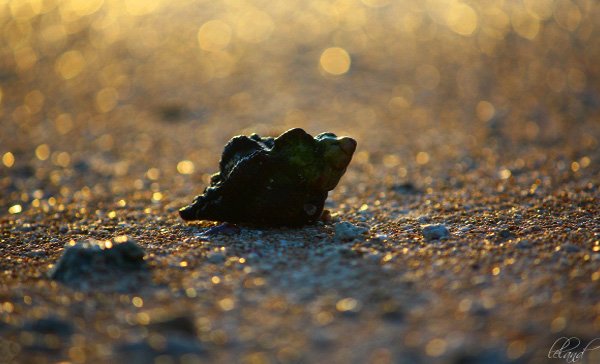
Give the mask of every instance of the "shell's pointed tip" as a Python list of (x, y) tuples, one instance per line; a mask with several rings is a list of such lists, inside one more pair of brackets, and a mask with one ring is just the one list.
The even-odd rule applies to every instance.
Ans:
[(344, 153), (351, 156), (355, 151), (357, 146), (357, 142), (353, 139), (348, 137), (344, 137), (340, 139), (340, 147)]

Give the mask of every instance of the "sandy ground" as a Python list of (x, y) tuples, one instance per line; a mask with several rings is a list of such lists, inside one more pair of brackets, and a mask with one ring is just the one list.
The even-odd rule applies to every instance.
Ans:
[[(3, 1), (0, 9), (0, 362), (95, 362), (400, 363), (562, 363), (565, 359), (547, 357), (554, 342), (562, 337), (578, 337), (584, 344), (600, 336), (600, 65), (600, 9), (594, 1), (453, 2), (449, 1), (292, 1), (272, 4), (264, 1), (183, 2), (89, 1)], [(329, 131), (354, 137), (359, 146), (347, 173), (325, 203), (332, 220), (298, 229), (262, 229), (244, 225), (215, 235), (202, 234), (215, 222), (183, 223), (176, 211), (204, 189), (217, 165), (224, 142), (236, 134), (276, 135), (292, 127), (301, 127), (313, 134)], [(108, 283), (74, 287), (50, 280), (48, 274), (70, 240), (111, 239), (122, 234), (136, 240), (146, 253), (147, 273), (114, 275)], [(345, 220), (369, 230), (350, 242), (334, 239), (334, 225)], [(451, 234), (443, 240), (425, 240), (421, 229), (428, 224), (444, 224)], [(579, 362), (600, 363), (600, 349), (585, 352)]]

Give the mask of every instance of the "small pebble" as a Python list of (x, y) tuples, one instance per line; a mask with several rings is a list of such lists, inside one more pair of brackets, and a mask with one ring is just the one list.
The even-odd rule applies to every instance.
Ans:
[(335, 240), (340, 241), (351, 241), (355, 239), (359, 238), (369, 230), (367, 229), (353, 224), (345, 221), (346, 222), (339, 222), (334, 225), (335, 231)]
[(513, 237), (515, 237), (514, 236), (511, 231), (507, 228), (505, 228), (498, 231), (497, 230), (496, 236), (501, 239), (509, 239)]
[(450, 234), (446, 226), (442, 224), (426, 225), (422, 227), (422, 233), (425, 239), (429, 241), (432, 240), (438, 240), (447, 238)]
[(423, 215), (418, 217), (417, 220), (419, 223), (423, 224), (431, 222), (431, 218), (429, 216)]

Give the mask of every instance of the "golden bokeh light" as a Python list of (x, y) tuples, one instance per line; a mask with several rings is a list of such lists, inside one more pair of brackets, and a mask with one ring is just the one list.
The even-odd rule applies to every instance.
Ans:
[(139, 308), (143, 307), (144, 303), (142, 298), (137, 296), (136, 296), (132, 298), (132, 303), (135, 307)]
[(20, 204), (16, 204), (16, 205), (11, 206), (8, 210), (10, 214), (18, 214), (22, 212), (22, 206)]
[(65, 134), (69, 132), (73, 128), (74, 124), (71, 115), (67, 113), (64, 113), (57, 116), (54, 122), (56, 130), (61, 134)]
[(465, 36), (469, 36), (474, 33), (478, 26), (478, 16), (474, 9), (468, 5), (463, 3), (453, 3), (449, 8), (446, 18), (447, 24), (450, 29), (456, 33)]
[(80, 18), (86, 16), (90, 15), (98, 11), (102, 6), (105, 0), (88, 0), (84, 1), (78, 0), (66, 0), (60, 3), (60, 13), (63, 20), (68, 22), (75, 21)]
[(30, 69), (37, 63), (38, 57), (37, 53), (29, 46), (20, 46), (14, 49), (14, 57), (17, 67), (19, 71), (26, 71)]
[(14, 167), (13, 166), (15, 162), (15, 158), (12, 152), (7, 152), (3, 155), (2, 160), (3, 164), (8, 168)]
[(358, 307), (359, 308), (360, 303), (354, 298), (350, 297), (349, 297), (339, 300), (336, 304), (336, 309), (341, 312), (355, 311)]
[(530, 14), (540, 20), (545, 20), (553, 16), (554, 6), (555, 0), (523, 0), (524, 7)]
[(128, 14), (135, 16), (142, 16), (156, 11), (160, 8), (162, 4), (162, 0), (124, 0), (124, 5), (126, 10)]
[(55, 64), (55, 69), (60, 76), (67, 80), (71, 79), (77, 76), (82, 72), (86, 65), (86, 61), (80, 51), (75, 50), (71, 50), (62, 54), (58, 59)]
[(37, 90), (33, 90), (26, 95), (24, 99), (24, 103), (32, 114), (34, 114), (40, 111), (44, 105), (45, 97), (41, 91)]
[(254, 8), (250, 8), (237, 18), (236, 23), (236, 35), (241, 39), (247, 42), (254, 43), (259, 43), (264, 41), (270, 37), (275, 27), (273, 20), (266, 12)]
[(14, 0), (8, 2), (9, 7), (11, 14), (15, 19), (24, 20), (28, 20), (40, 14), (43, 8), (43, 0), (37, 0), (15, 1)]
[(565, 29), (572, 32), (576, 30), (581, 22), (582, 16), (580, 8), (573, 2), (568, 0), (557, 0), (554, 10), (554, 18), (559, 25)]
[(152, 201), (154, 202), (158, 202), (162, 200), (164, 196), (163, 195), (161, 192), (154, 192), (152, 195)]
[(437, 338), (428, 342), (425, 347), (425, 351), (428, 356), (434, 357), (438, 357), (445, 353), (448, 345), (446, 341), (442, 339), (438, 338)]
[(483, 101), (479, 101), (476, 107), (476, 113), (479, 120), (483, 122), (486, 122), (492, 119), (495, 114), (495, 109), (493, 105), (489, 101), (481, 100)]
[(117, 90), (111, 87), (107, 87), (99, 91), (96, 95), (95, 99), (96, 107), (99, 112), (104, 113), (108, 112), (114, 109), (117, 104), (118, 98), (118, 94)]
[(67, 152), (55, 152), (57, 153), (52, 153), (52, 160), (54, 164), (61, 167), (66, 168), (70, 165), (71, 161), (71, 157), (69, 153)]
[(225, 22), (218, 19), (214, 19), (203, 24), (200, 28), (197, 35), (199, 45), (201, 49), (208, 51), (220, 51), (229, 45), (232, 35), (232, 31), (229, 25)]
[(428, 163), (429, 163), (430, 159), (429, 153), (422, 151), (418, 153), (417, 154), (415, 160), (418, 165), (424, 165)]
[(195, 167), (193, 162), (188, 160), (183, 160), (177, 163), (177, 171), (181, 174), (186, 174), (186, 175), (194, 173)]
[(35, 154), (38, 159), (42, 161), (44, 161), (48, 159), (50, 155), (50, 147), (46, 144), (40, 144), (35, 150)]
[(147, 170), (146, 175), (150, 180), (157, 180), (160, 176), (160, 170), (154, 167)]
[(350, 56), (346, 50), (342, 48), (338, 47), (332, 47), (328, 48), (322, 52), (319, 63), (322, 69), (326, 72), (332, 75), (342, 75), (348, 72), (350, 68), (351, 64), (351, 60)]
[(528, 12), (520, 11), (514, 11), (511, 16), (511, 23), (514, 31), (520, 36), (527, 39), (532, 40), (536, 38), (540, 30), (541, 25), (539, 20)]

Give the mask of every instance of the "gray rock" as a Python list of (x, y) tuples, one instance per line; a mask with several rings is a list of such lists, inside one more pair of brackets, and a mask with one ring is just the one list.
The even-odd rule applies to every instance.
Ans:
[(49, 274), (51, 278), (69, 285), (79, 286), (81, 288), (92, 287), (96, 284), (118, 280), (122, 280), (124, 275), (131, 272), (142, 271), (147, 268), (144, 258), (145, 252), (134, 240), (125, 236), (119, 236), (111, 240), (102, 241), (91, 239), (76, 242), (72, 240), (66, 244), (63, 254)]
[(335, 240), (340, 241), (351, 241), (355, 239), (359, 238), (369, 230), (363, 227), (357, 226), (349, 222), (339, 222), (334, 225), (335, 233)]
[(424, 215), (417, 217), (417, 221), (422, 224), (431, 222), (431, 218), (428, 216)]
[(447, 238), (450, 234), (446, 226), (442, 224), (433, 224), (429, 225), (422, 226), (422, 233), (425, 239), (429, 241), (432, 240), (438, 240)]
[(507, 228), (500, 228), (495, 234), (498, 239), (505, 240), (510, 239), (514, 237), (514, 234)]

